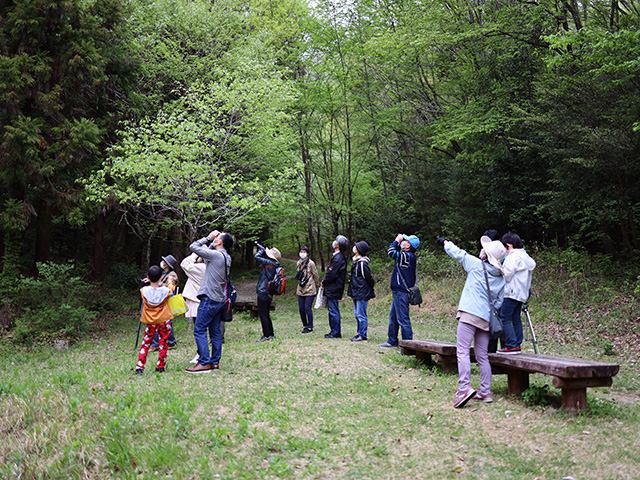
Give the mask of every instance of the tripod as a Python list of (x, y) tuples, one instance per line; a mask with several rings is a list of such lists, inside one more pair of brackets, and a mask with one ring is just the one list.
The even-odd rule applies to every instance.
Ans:
[(533, 327), (528, 307), (528, 302), (524, 302), (522, 306), (522, 310), (524, 311), (526, 318), (526, 324), (524, 329), (525, 335), (525, 341), (529, 341), (528, 334), (527, 332), (530, 331), (531, 335), (531, 340), (533, 344), (535, 354), (541, 354), (539, 349), (537, 339)]

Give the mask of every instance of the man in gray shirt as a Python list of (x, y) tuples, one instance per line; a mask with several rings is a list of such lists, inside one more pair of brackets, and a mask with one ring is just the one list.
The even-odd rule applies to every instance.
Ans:
[[(190, 246), (190, 250), (205, 260), (206, 268), (203, 281), (198, 292), (198, 297), (200, 301), (194, 327), (194, 335), (199, 354), (198, 363), (194, 366), (186, 369), (186, 373), (208, 373), (218, 368), (222, 350), (221, 315), (226, 299), (225, 286), (231, 263), (231, 258), (228, 252), (233, 245), (233, 238), (227, 233), (214, 230), (208, 236), (194, 242)], [(211, 331), (211, 341), (212, 349), (210, 355), (207, 337), (207, 331)], [(210, 241), (211, 245), (207, 246)]]

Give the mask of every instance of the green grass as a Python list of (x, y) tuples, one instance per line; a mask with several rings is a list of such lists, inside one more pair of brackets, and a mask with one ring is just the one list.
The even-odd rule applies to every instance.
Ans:
[[(261, 334), (259, 322), (239, 313), (228, 326), (220, 370), (206, 375), (188, 375), (184, 371), (196, 348), (182, 316), (174, 321), (179, 348), (169, 352), (167, 373), (157, 375), (153, 370), (156, 354), (151, 354), (143, 377), (132, 376), (137, 354), (133, 350), (137, 320), (135, 313), (116, 319), (109, 329), (62, 352), (47, 347), (21, 348), (3, 341), (0, 350), (0, 479), (141, 478), (212, 479), (323, 478), (554, 479), (570, 476), (581, 479), (630, 479), (640, 471), (640, 413), (637, 365), (624, 355), (602, 357), (602, 339), (558, 334), (556, 322), (540, 321), (538, 334), (543, 352), (618, 362), (623, 366), (612, 387), (588, 389), (589, 409), (585, 415), (571, 416), (544, 405), (527, 406), (521, 399), (507, 397), (506, 377), (494, 376), (494, 404), (472, 404), (458, 411), (452, 407), (457, 378), (422, 366), (413, 359), (376, 346), (386, 340), (386, 317), (391, 297), (383, 283), (375, 288), (379, 297), (370, 303), (369, 343), (353, 344), (347, 339), (356, 333), (351, 300), (342, 302), (343, 340), (325, 340), (322, 335), (328, 332), (327, 310), (315, 311), (315, 333), (303, 336), (292, 287), (278, 302), (273, 316), (277, 342), (256, 344)], [(462, 277), (445, 275), (438, 280), (424, 278), (425, 305), (412, 313), (415, 338), (456, 339), (454, 314)], [(536, 385), (550, 384), (550, 379), (534, 375)], [(474, 366), (472, 381), (476, 387), (480, 378)], [(531, 313), (539, 322), (539, 305)]]

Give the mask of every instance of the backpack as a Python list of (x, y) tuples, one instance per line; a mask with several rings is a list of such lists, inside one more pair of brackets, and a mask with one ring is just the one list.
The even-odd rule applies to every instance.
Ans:
[(276, 267), (273, 279), (267, 283), (267, 289), (269, 294), (274, 295), (281, 295), (285, 293), (286, 287), (286, 277), (284, 269), (280, 265), (276, 266)]

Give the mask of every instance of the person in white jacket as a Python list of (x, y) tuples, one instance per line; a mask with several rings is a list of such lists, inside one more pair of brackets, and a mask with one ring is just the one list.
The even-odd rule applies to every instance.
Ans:
[(503, 335), (501, 339), (502, 348), (497, 353), (510, 354), (517, 354), (521, 352), (521, 346), (523, 339), (523, 330), (521, 318), (522, 305), (529, 297), (532, 278), (532, 273), (536, 266), (536, 262), (529, 256), (523, 248), (522, 239), (515, 233), (511, 232), (504, 234), (501, 240), (507, 249), (507, 256), (503, 264), (503, 274), (506, 282), (505, 286), (504, 299), (500, 312), (500, 316), (503, 323)]

